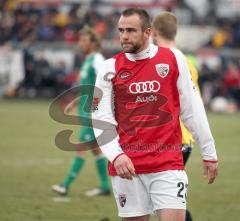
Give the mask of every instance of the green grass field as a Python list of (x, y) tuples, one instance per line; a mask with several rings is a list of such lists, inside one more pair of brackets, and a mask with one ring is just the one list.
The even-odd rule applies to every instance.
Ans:
[[(70, 202), (58, 202), (59, 198), (51, 191), (51, 185), (59, 182), (64, 178), (75, 152), (64, 152), (55, 147), (54, 138), (57, 132), (67, 127), (51, 120), (48, 114), (48, 108), (51, 101), (0, 101), (0, 212), (0, 221), (35, 221), (39, 220), (50, 221), (74, 221), (78, 220), (83, 221), (111, 221), (120, 220), (117, 216), (115, 204), (113, 197), (106, 197), (88, 198), (83, 195), (85, 191), (97, 186), (97, 175), (95, 171), (93, 158), (91, 154), (87, 153), (88, 160), (84, 169), (73, 185), (70, 191)], [(190, 186), (188, 195), (189, 207), (192, 213), (194, 221), (234, 221), (239, 220), (240, 204), (240, 129), (240, 114), (229, 115), (221, 114), (209, 114), (209, 118), (211, 126), (216, 142), (220, 162), (219, 171), (219, 177), (214, 185), (208, 185), (202, 174), (202, 168), (200, 155), (198, 146), (195, 148), (189, 162), (187, 168)]]

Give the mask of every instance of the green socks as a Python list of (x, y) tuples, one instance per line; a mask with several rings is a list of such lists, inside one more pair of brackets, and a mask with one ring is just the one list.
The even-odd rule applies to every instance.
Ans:
[(78, 157), (78, 156), (74, 158), (71, 169), (70, 170), (68, 175), (64, 181), (63, 184), (67, 189), (70, 185), (72, 183), (79, 172), (83, 167), (85, 162), (85, 159), (81, 157)]
[[(110, 189), (110, 188), (107, 171), (107, 160), (105, 157), (101, 156), (100, 157), (96, 159), (96, 163), (97, 171), (99, 175), (100, 181), (100, 188), (105, 191), (109, 191)], [(77, 156), (77, 157), (74, 158), (71, 169), (70, 170), (68, 175), (64, 181), (63, 184), (67, 189), (75, 179), (78, 174), (83, 167), (85, 162), (85, 159)]]
[(107, 170), (107, 160), (104, 156), (100, 156), (100, 157), (96, 159), (96, 165), (100, 180), (100, 188), (105, 191), (109, 191), (110, 189), (108, 177)]

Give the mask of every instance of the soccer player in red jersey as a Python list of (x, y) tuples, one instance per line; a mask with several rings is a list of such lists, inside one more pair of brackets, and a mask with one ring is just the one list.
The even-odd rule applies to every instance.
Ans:
[[(120, 35), (120, 42), (124, 51), (103, 62), (101, 71), (97, 75), (95, 95), (99, 100), (98, 108), (92, 113), (94, 130), (99, 146), (109, 161), (108, 170), (112, 180), (113, 190), (120, 216), (125, 221), (149, 221), (149, 215), (155, 212), (161, 221), (185, 221), (186, 196), (188, 181), (184, 168), (182, 153), (182, 140), (179, 116), (187, 127), (192, 133), (200, 145), (205, 173), (208, 178), (208, 183), (213, 183), (217, 175), (217, 156), (213, 138), (210, 130), (202, 101), (191, 79), (187, 63), (183, 54), (178, 49), (161, 48), (149, 43), (151, 32), (150, 18), (146, 11), (141, 9), (131, 8), (123, 11), (118, 23), (118, 28)], [(99, 121), (105, 122), (104, 133), (99, 128)], [(108, 134), (116, 133), (115, 139), (108, 140)]]

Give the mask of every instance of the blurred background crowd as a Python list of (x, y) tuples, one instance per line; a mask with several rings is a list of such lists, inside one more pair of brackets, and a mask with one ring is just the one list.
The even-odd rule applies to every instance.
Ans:
[(121, 50), (118, 40), (117, 22), (122, 9), (131, 6), (137, 6), (144, 7), (153, 16), (164, 10), (173, 11), (179, 19), (179, 30), (177, 38), (178, 47), (191, 57), (199, 72), (199, 83), (205, 105), (215, 111), (234, 112), (238, 110), (240, 105), (240, 0), (214, 0), (210, 1), (204, 0), (147, 0), (143, 1), (139, 0), (0, 0), (0, 97), (19, 97), (24, 98), (53, 97), (76, 84), (79, 78), (79, 69), (83, 59), (77, 45), (79, 30), (86, 24), (92, 27), (101, 37), (103, 42), (102, 47), (103, 53), (107, 58)]

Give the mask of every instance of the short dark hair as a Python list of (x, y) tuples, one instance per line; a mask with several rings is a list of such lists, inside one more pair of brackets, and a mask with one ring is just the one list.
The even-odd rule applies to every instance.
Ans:
[(93, 41), (96, 45), (96, 49), (99, 50), (100, 50), (101, 46), (101, 40), (99, 36), (90, 26), (86, 25), (79, 31), (80, 37), (83, 35), (87, 35), (90, 36), (90, 39), (92, 43)]
[(167, 12), (162, 12), (154, 19), (153, 24), (153, 28), (157, 30), (159, 34), (160, 35), (166, 39), (169, 40), (174, 40), (176, 36), (177, 32), (177, 18), (173, 13), (169, 12), (165, 11)]
[(146, 29), (151, 27), (151, 20), (149, 15), (146, 10), (139, 8), (129, 8), (125, 9), (122, 13), (122, 16), (128, 17), (126, 16), (136, 15), (134, 14), (138, 15), (142, 22), (142, 30), (146, 30)]

